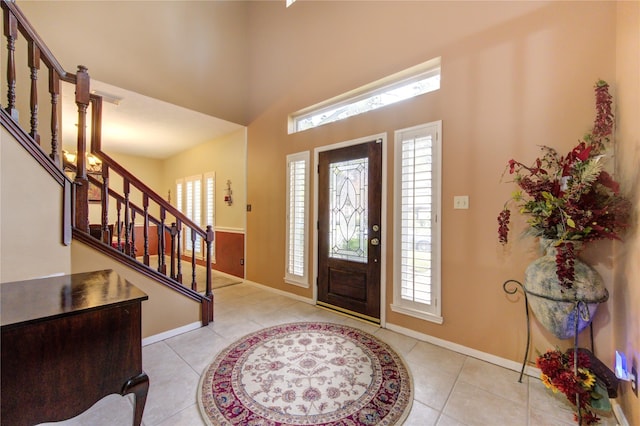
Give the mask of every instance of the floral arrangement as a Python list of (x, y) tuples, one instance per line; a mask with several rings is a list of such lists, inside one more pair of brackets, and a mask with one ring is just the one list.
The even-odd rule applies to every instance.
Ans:
[(557, 273), (560, 285), (567, 289), (571, 288), (574, 278), (574, 261), (577, 255), (576, 242), (587, 242), (603, 239), (620, 239), (620, 234), (628, 225), (631, 203), (619, 193), (619, 184), (603, 169), (605, 152), (613, 131), (614, 117), (611, 111), (612, 98), (608, 91), (609, 85), (601, 80), (595, 84), (596, 116), (592, 131), (583, 137), (573, 149), (563, 156), (550, 146), (541, 146), (542, 155), (530, 165), (511, 159), (508, 163), (507, 168), (518, 188), (507, 202), (498, 217), (498, 234), (500, 243), (507, 244), (511, 207), (514, 203), (518, 212), (528, 216), (528, 228), (526, 234), (552, 240), (556, 247)]
[(591, 365), (590, 358), (584, 353), (578, 351), (574, 361), (574, 349), (569, 349), (566, 353), (556, 350), (550, 350), (538, 357), (535, 364), (541, 371), (541, 378), (546, 387), (550, 389), (555, 393), (562, 392), (573, 405), (579, 408), (579, 413), (574, 413), (574, 419), (582, 425), (593, 425), (599, 423), (600, 419), (593, 411), (592, 403), (602, 397), (596, 391), (596, 376), (590, 369)]

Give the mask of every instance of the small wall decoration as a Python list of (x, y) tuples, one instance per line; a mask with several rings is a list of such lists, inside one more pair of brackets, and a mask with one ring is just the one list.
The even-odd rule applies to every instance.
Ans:
[(88, 201), (92, 203), (96, 203), (101, 202), (101, 188), (96, 185), (92, 183), (89, 183), (88, 196)]
[(226, 186), (224, 200), (227, 206), (231, 206), (232, 204), (232, 198), (231, 181), (229, 180), (226, 181)]

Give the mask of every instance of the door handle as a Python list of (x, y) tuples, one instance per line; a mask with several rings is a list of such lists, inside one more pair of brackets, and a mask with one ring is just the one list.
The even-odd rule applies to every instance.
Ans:
[(378, 238), (374, 238), (370, 240), (371, 244), (371, 245), (376, 246), (377, 246), (381, 243), (380, 242)]

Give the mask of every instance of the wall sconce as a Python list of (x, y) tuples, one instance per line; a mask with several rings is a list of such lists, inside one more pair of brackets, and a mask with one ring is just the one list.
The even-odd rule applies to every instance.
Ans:
[[(101, 174), (102, 170), (102, 164), (101, 160), (97, 157), (90, 153), (86, 153), (86, 168), (88, 173), (95, 174)], [(77, 153), (71, 153), (63, 149), (63, 157), (65, 166), (70, 165), (75, 169), (77, 166)]]
[(232, 198), (231, 181), (227, 179), (226, 186), (224, 200), (228, 207), (232, 205)]

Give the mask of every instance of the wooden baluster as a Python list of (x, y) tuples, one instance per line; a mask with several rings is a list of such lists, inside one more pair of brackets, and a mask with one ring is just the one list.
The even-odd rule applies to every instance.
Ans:
[(76, 181), (76, 227), (85, 232), (89, 232), (88, 203), (88, 182), (86, 172), (86, 120), (87, 110), (90, 100), (90, 80), (86, 67), (79, 65), (76, 77), (76, 93), (75, 98), (78, 109), (77, 161)]
[(108, 224), (109, 196), (109, 166), (103, 163), (102, 166), (101, 208), (102, 241), (106, 244), (111, 245), (112, 237)]
[(118, 200), (117, 200), (116, 215), (116, 228), (117, 226), (116, 233), (117, 236), (116, 241), (116, 247), (119, 251), (120, 250), (121, 244), (121, 234), (122, 228), (121, 223), (121, 210), (122, 204), (119, 198)]
[(160, 247), (159, 258), (159, 272), (166, 275), (165, 252), (165, 227), (166, 211), (164, 207), (161, 207), (160, 212), (160, 217), (161, 223), (159, 227), (159, 243)]
[(176, 239), (177, 231), (177, 227), (175, 222), (171, 223), (171, 247), (170, 270), (170, 277), (174, 279), (176, 278), (175, 261)]
[(62, 210), (63, 218), (63, 244), (68, 247), (71, 243), (72, 237), (72, 200), (73, 184), (65, 179), (63, 185), (63, 212)]
[(58, 166), (62, 167), (60, 155), (60, 151), (58, 138), (59, 122), (59, 112), (58, 105), (60, 90), (60, 81), (57, 73), (52, 66), (49, 70), (49, 91), (51, 95), (51, 150), (50, 157)]
[(192, 278), (192, 282), (191, 286), (192, 290), (197, 291), (196, 272), (196, 244), (197, 234), (193, 228), (189, 228), (191, 232), (191, 244), (192, 252), (191, 256)]
[(178, 219), (176, 224), (177, 230), (177, 248), (176, 252), (177, 262), (177, 273), (176, 280), (181, 284), (183, 279), (182, 276), (182, 267), (181, 263), (182, 253), (181, 249), (182, 249), (181, 245), (182, 235), (182, 224), (180, 219)]
[(121, 250), (127, 254), (129, 254), (130, 234), (130, 199), (129, 201), (130, 193), (130, 183), (128, 179), (124, 178), (123, 182), (124, 204), (124, 237), (125, 239), (124, 244)]
[(136, 257), (135, 254), (136, 250), (135, 249), (135, 240), (136, 242), (135, 233), (135, 232), (136, 210), (132, 209), (131, 214), (130, 235), (131, 233), (130, 240), (130, 245), (127, 245), (127, 249), (129, 250), (129, 255), (134, 258)]
[(8, 104), (6, 108), (7, 113), (17, 122), (19, 114), (16, 108), (16, 83), (15, 60), (15, 44), (18, 34), (17, 20), (14, 14), (10, 10), (5, 10), (4, 17), (4, 33), (7, 38), (7, 47), (8, 51), (7, 66), (7, 92)]
[(37, 144), (40, 145), (40, 136), (38, 132), (38, 111), (39, 107), (38, 102), (38, 93), (37, 89), (38, 71), (40, 68), (40, 49), (32, 40), (28, 44), (28, 65), (31, 71), (31, 77), (30, 110), (31, 114), (30, 121), (31, 129), (30, 134)]
[(144, 238), (144, 246), (143, 263), (149, 267), (149, 215), (148, 211), (149, 199), (148, 194), (145, 193), (143, 196), (144, 221), (144, 226), (143, 230)]

